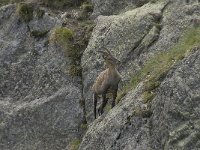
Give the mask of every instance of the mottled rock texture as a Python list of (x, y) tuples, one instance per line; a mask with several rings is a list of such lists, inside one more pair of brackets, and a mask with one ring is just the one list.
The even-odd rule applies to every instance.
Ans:
[(94, 5), (94, 13), (93, 11), (92, 17), (94, 17), (94, 18), (99, 16), (100, 15), (107, 15), (105, 16), (109, 15), (118, 14), (121, 12), (124, 12), (130, 9), (134, 9), (135, 8), (140, 7), (146, 3), (147, 3), (152, 0), (119, 0), (121, 1), (117, 0), (103, 0), (105, 1), (99, 0), (92, 0), (92, 2)]
[[(34, 16), (30, 22), (24, 22), (16, 12), (16, 5), (9, 5), (0, 8), (0, 149), (5, 150), (29, 150), (33, 149), (48, 150), (64, 149), (70, 141), (75, 138), (78, 138), (81, 132), (78, 131), (82, 121), (83, 113), (82, 109), (79, 103), (82, 98), (81, 91), (81, 81), (80, 77), (73, 78), (67, 74), (67, 67), (70, 61), (65, 56), (62, 50), (56, 47), (48, 42), (50, 31), (56, 26), (60, 26), (60, 21), (58, 18), (50, 16), (46, 13), (41, 17)], [(45, 34), (35, 37), (32, 33), (43, 33)]]
[[(126, 150), (167, 149), (196, 149), (200, 148), (199, 141), (200, 130), (199, 129), (199, 92), (199, 48), (175, 66), (169, 73), (157, 91), (157, 95), (152, 101), (150, 114), (146, 116), (144, 111), (150, 106), (143, 104), (141, 93), (143, 87), (141, 82), (136, 89), (129, 92), (118, 105), (106, 114), (94, 121), (89, 128), (80, 146), (79, 150), (90, 150), (95, 149), (100, 150), (104, 149), (108, 150)], [(174, 45), (175, 45), (187, 27), (193, 26), (191, 20), (198, 17), (200, 10), (198, 1), (176, 1), (159, 1), (155, 3), (148, 3), (127, 12), (109, 16), (100, 16), (96, 18), (97, 25), (94, 30), (88, 46), (84, 53), (82, 59), (84, 86), (84, 96), (86, 99), (86, 110), (91, 113), (92, 103), (92, 97), (90, 88), (99, 72), (103, 70), (103, 62), (101, 57), (97, 52), (98, 49), (105, 47), (111, 50), (114, 55), (123, 62), (119, 69), (123, 76), (122, 85), (130, 80), (130, 74), (135, 74), (138, 70), (142, 68), (145, 63), (156, 54), (163, 51), (168, 51)], [(137, 114), (138, 110), (142, 112), (142, 116)], [(92, 120), (89, 112), (88, 115), (88, 120)], [(93, 14), (98, 13), (97, 9)]]
[(142, 99), (140, 95), (142, 90), (142, 83), (134, 91), (130, 91), (124, 99), (104, 117), (95, 120), (88, 130), (79, 149), (81, 150), (104, 149), (115, 150), (119, 150), (123, 149), (127, 150), (138, 149), (138, 150), (155, 149), (159, 150), (162, 149), (196, 149), (200, 148), (199, 141), (200, 132), (199, 123), (200, 108), (199, 110), (200, 92), (199, 80), (200, 76), (199, 72), (200, 70), (200, 53), (199, 49), (189, 56), (172, 69), (158, 90), (157, 95), (152, 102), (152, 114), (149, 118), (141, 114), (137, 116), (135, 112), (139, 109), (143, 111), (147, 108), (146, 104), (143, 104)]
[[(103, 47), (106, 47), (112, 51), (113, 55), (119, 59), (122, 63), (120, 67), (120, 71), (124, 77), (123, 78), (124, 81), (129, 80), (129, 75), (139, 69), (141, 65), (145, 60), (147, 56), (146, 54), (139, 54), (147, 51), (147, 47), (151, 45), (158, 37), (160, 32), (154, 24), (159, 23), (159, 21), (162, 16), (162, 11), (165, 7), (167, 3), (159, 3), (157, 4), (148, 4), (140, 8), (132, 10), (117, 16), (102, 16), (97, 19), (97, 24), (92, 34), (92, 36), (87, 48), (84, 53), (82, 59), (83, 76), (84, 90), (84, 94), (86, 101), (86, 108), (88, 112), (92, 109), (91, 92), (90, 88), (97, 75), (103, 68), (102, 66), (103, 62), (102, 58), (97, 51)], [(153, 15), (155, 14), (158, 18)]]
[[(62, 13), (58, 10), (53, 11), (46, 7), (41, 8), (37, 3), (31, 4), (31, 12), (26, 12), (30, 16), (20, 16), (16, 4), (0, 7), (0, 149), (5, 150), (59, 150), (63, 149), (72, 150), (79, 148), (79, 150), (171, 150), (181, 149), (186, 150), (192, 149), (196, 150), (200, 148), (200, 105), (200, 50), (198, 46), (188, 53), (168, 71), (155, 91), (155, 97), (148, 103), (144, 103), (143, 93), (145, 86), (145, 81), (141, 81), (135, 88), (130, 90), (113, 109), (94, 120), (92, 111), (93, 107), (91, 87), (96, 77), (105, 68), (102, 56), (97, 51), (104, 47), (110, 50), (112, 54), (120, 60), (122, 64), (117, 68), (123, 77), (119, 87), (120, 91), (140, 69), (152, 58), (160, 52), (166, 52), (178, 42), (187, 28), (194, 26), (194, 20), (197, 20), (195, 26), (198, 26), (200, 11), (200, 5), (197, 0), (141, 0), (92, 0), (95, 9), (91, 15), (96, 24), (88, 44), (80, 60), (75, 59), (73, 63), (81, 64), (82, 72), (80, 76), (70, 76), (69, 69), (72, 61), (66, 54), (67, 48), (63, 48), (58, 44), (51, 42), (51, 36), (55, 27), (67, 26), (72, 29), (81, 18), (82, 9), (73, 10), (69, 9)], [(75, 45), (82, 48), (84, 44), (75, 39)], [(84, 120), (86, 114), (88, 125)], [(82, 33), (75, 35), (80, 38)], [(79, 139), (84, 135), (81, 143)], [(87, 133), (83, 133), (87, 127)]]

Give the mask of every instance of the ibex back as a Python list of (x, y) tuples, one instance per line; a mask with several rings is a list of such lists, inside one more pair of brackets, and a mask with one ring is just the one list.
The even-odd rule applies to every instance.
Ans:
[(102, 103), (99, 109), (98, 110), (99, 115), (101, 115), (103, 112), (104, 107), (105, 107), (108, 100), (105, 95), (109, 92), (111, 92), (113, 97), (112, 104), (112, 109), (115, 105), (115, 100), (117, 96), (118, 86), (119, 83), (122, 77), (121, 76), (117, 70), (116, 67), (119, 63), (119, 60), (112, 56), (110, 52), (106, 49), (106, 51), (98, 51), (103, 54), (103, 57), (108, 68), (100, 73), (98, 77), (96, 79), (94, 83), (92, 88), (93, 92), (94, 111), (94, 116), (96, 120), (96, 113), (97, 101), (98, 95), (102, 95)]

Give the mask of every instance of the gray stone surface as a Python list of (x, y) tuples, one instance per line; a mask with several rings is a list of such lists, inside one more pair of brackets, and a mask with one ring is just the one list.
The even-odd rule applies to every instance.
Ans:
[[(90, 150), (95, 149), (100, 150), (104, 149), (109, 150), (126, 150), (167, 149), (199, 149), (199, 111), (198, 107), (199, 95), (199, 49), (185, 59), (172, 70), (159, 88), (157, 97), (153, 101), (153, 113), (151, 117), (141, 116), (135, 116), (135, 111), (140, 110), (144, 110), (148, 108), (145, 104), (141, 103), (142, 99), (138, 94), (142, 89), (142, 83), (133, 91), (129, 92), (122, 101), (116, 107), (93, 122), (89, 128), (81, 143), (80, 150)], [(91, 112), (92, 107), (92, 99), (90, 87), (99, 72), (103, 70), (103, 61), (101, 57), (96, 51), (103, 47), (110, 49), (115, 56), (121, 60), (123, 64), (118, 68), (123, 76), (122, 85), (128, 82), (131, 75), (135, 73), (144, 65), (147, 60), (160, 51), (166, 51), (172, 47), (179, 39), (187, 27), (192, 26), (191, 20), (199, 17), (200, 9), (198, 2), (194, 0), (188, 2), (176, 0), (178, 1), (165, 2), (149, 3), (142, 6), (118, 15), (104, 16), (100, 16), (96, 19), (97, 25), (94, 30), (89, 44), (83, 55), (82, 59), (84, 86), (84, 95), (86, 99), (86, 111)], [(93, 121), (90, 113), (88, 113), (88, 120)], [(171, 95), (168, 93), (174, 93)]]
[(101, 16), (96, 19), (97, 25), (93, 31), (92, 36), (87, 48), (84, 52), (82, 59), (83, 77), (84, 91), (84, 96), (86, 100), (86, 109), (89, 115), (92, 108), (91, 90), (91, 86), (100, 71), (104, 70), (102, 57), (96, 52), (103, 47), (110, 49), (113, 54), (123, 63), (119, 67), (120, 72), (123, 76), (123, 84), (129, 81), (131, 75), (136, 72), (140, 68), (142, 63), (147, 59), (147, 54), (139, 55), (147, 50), (144, 48), (150, 46), (151, 44), (158, 35), (159, 32), (155, 25), (158, 21), (158, 18), (162, 17), (162, 11), (167, 3), (163, 3), (151, 4), (147, 4), (140, 8), (115, 16)]
[(69, 61), (65, 56), (62, 51), (53, 45), (48, 43), (49, 32), (42, 37), (33, 37), (31, 34), (32, 31), (43, 31), (50, 30), (56, 26), (60, 26), (60, 21), (55, 17), (50, 17), (47, 12), (41, 19), (34, 17), (29, 23), (25, 23), (19, 19), (15, 12), (15, 5), (10, 5), (0, 8), (0, 149), (5, 150), (29, 150), (33, 149), (42, 150), (59, 150), (65, 148), (69, 142), (75, 138), (79, 138), (81, 132), (78, 131), (82, 120), (83, 114), (82, 108), (80, 107), (79, 103), (82, 98), (81, 91), (81, 79), (77, 77), (73, 78), (67, 74), (67, 68)]
[(200, 114), (200, 109), (199, 105), (200, 99), (200, 73), (199, 75), (200, 69), (200, 49), (199, 49), (191, 55), (185, 59), (170, 72), (167, 77), (163, 82), (161, 86), (158, 91), (158, 95), (155, 98), (152, 104), (153, 108), (153, 112), (151, 129), (152, 137), (152, 150), (158, 147), (165, 150), (172, 149), (185, 149), (183, 150), (192, 149), (200, 149), (199, 137), (200, 139), (200, 122), (199, 118)]
[(199, 105), (200, 97), (200, 73), (199, 75), (200, 67), (200, 49), (199, 49), (173, 68), (162, 83), (158, 90), (157, 95), (153, 100), (152, 105), (152, 116), (138, 115), (135, 114), (139, 110), (144, 112), (148, 107), (147, 105), (142, 103), (141, 93), (143, 90), (141, 82), (135, 90), (130, 91), (121, 102), (106, 115), (99, 118), (92, 123), (83, 139), (79, 150), (94, 150), (92, 149), (100, 150), (144, 150), (148, 149), (157, 150), (163, 149), (167, 150), (172, 149), (182, 149), (186, 150), (191, 149), (199, 149), (200, 126), (199, 122), (200, 109)]
[[(200, 6), (196, 0), (189, 0), (188, 3), (180, 0), (170, 1), (160, 1), (148, 2), (148, 0), (125, 0), (121, 1), (113, 0), (91, 0), (95, 7), (92, 16), (95, 20), (96, 25), (94, 29), (88, 45), (84, 52), (81, 60), (82, 72), (82, 77), (73, 77), (69, 76), (68, 71), (70, 60), (66, 57), (61, 48), (49, 43), (48, 39), (54, 26), (61, 26), (63, 18), (59, 14), (55, 14), (45, 8), (45, 14), (41, 19), (36, 16), (28, 23), (23, 22), (16, 14), (16, 5), (8, 5), (0, 8), (0, 149), (5, 150), (50, 150), (71, 149), (70, 143), (75, 139), (82, 137), (83, 106), (80, 105), (80, 101), (84, 98), (86, 103), (85, 108), (87, 112), (88, 129), (79, 148), (81, 150), (158, 150), (181, 149), (185, 150), (192, 149), (200, 149), (200, 111), (199, 107), (200, 95), (200, 64), (200, 49), (194, 51), (170, 70), (170, 71), (157, 90), (157, 95), (153, 100), (149, 111), (149, 105), (143, 103), (141, 95), (144, 87), (142, 81), (135, 89), (130, 91), (113, 109), (94, 120), (92, 112), (93, 107), (92, 100), (91, 86), (99, 73), (105, 69), (102, 56), (96, 51), (104, 47), (108, 48), (122, 63), (118, 68), (123, 77), (120, 87), (130, 81), (131, 76), (135, 74), (151, 57), (160, 52), (169, 50), (179, 39), (187, 27), (192, 26), (191, 20), (199, 18), (200, 12)], [(46, 32), (48, 33), (40, 37), (33, 36), (33, 31)]]
[(94, 10), (92, 16), (92, 18), (95, 18), (99, 16), (100, 15), (109, 16), (107, 15), (119, 14), (121, 12), (125, 12), (125, 11), (139, 7), (140, 7), (146, 3), (150, 1), (151, 0), (102, 0), (104, 1), (100, 0), (92, 0), (92, 2), (94, 6)]

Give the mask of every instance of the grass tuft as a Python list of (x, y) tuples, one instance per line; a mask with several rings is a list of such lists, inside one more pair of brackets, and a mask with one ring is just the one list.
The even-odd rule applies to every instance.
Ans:
[(71, 7), (78, 6), (85, 0), (40, 0), (38, 1), (46, 6), (56, 9), (62, 9), (66, 7)]
[(59, 45), (61, 44), (63, 47), (67, 45), (64, 44), (66, 43), (70, 44), (69, 43), (73, 38), (74, 33), (69, 29), (68, 28), (60, 27), (56, 27), (53, 31), (53, 32), (50, 38), (50, 42), (52, 42), (56, 44), (60, 44)]
[(32, 36), (36, 38), (41, 38), (45, 36), (49, 31), (47, 30), (41, 31), (35, 30), (31, 32), (31, 36)]
[(17, 6), (16, 12), (21, 19), (25, 22), (28, 22), (32, 20), (33, 16), (33, 12), (34, 10), (32, 5), (31, 4), (23, 3), (19, 3)]
[(36, 8), (36, 15), (38, 18), (39, 19), (43, 17), (45, 13), (45, 11), (38, 8), (37, 10)]
[(147, 103), (152, 100), (155, 96), (155, 95), (156, 94), (151, 91), (145, 91), (143, 94), (143, 103)]
[(148, 108), (144, 109), (143, 107), (143, 109), (139, 107), (136, 107), (133, 111), (133, 113), (134, 111), (133, 116), (143, 117), (141, 118), (147, 118), (151, 117), (152, 113), (152, 111)]
[(76, 139), (72, 140), (72, 142), (70, 144), (70, 145), (69, 149), (72, 150), (78, 150), (79, 147), (81, 142), (80, 139)]

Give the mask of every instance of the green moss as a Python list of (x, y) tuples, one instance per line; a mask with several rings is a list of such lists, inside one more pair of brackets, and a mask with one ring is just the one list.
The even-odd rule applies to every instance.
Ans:
[(152, 112), (149, 108), (145, 109), (141, 109), (140, 107), (135, 107), (137, 108), (134, 108), (133, 112), (133, 116), (137, 116), (140, 117), (147, 118), (151, 117), (152, 113)]
[[(71, 76), (81, 76), (82, 70), (82, 68), (78, 65), (76, 65), (72, 64), (71, 66), (70, 64), (69, 73)], [(74, 55), (74, 57), (75, 57), (75, 56)]]
[(50, 42), (53, 42), (57, 44), (61, 44), (62, 46), (66, 46), (65, 43), (69, 43), (69, 40), (70, 42), (73, 38), (74, 34), (70, 29), (62, 27), (56, 27), (53, 31), (52, 35), (50, 37)]
[(126, 84), (128, 85), (123, 86), (122, 90), (121, 90), (117, 93), (117, 97), (116, 100), (118, 104), (119, 102), (128, 92), (129, 91), (131, 91), (129, 90), (133, 88), (129, 85), (131, 84)]
[(154, 23), (154, 26), (160, 31), (162, 29), (162, 25), (159, 23)]
[(71, 141), (70, 145), (69, 150), (78, 150), (79, 146), (80, 146), (81, 140), (79, 139), (75, 139)]
[[(145, 89), (145, 91), (149, 93), (160, 85), (160, 83), (165, 77), (167, 73), (171, 68), (171, 67), (179, 61), (183, 59), (186, 55), (188, 55), (193, 47), (200, 45), (200, 28), (190, 28), (186, 30), (186, 31), (180, 39), (176, 45), (167, 51), (163, 52), (160, 53), (151, 58), (144, 66), (144, 67), (133, 76), (130, 83), (124, 86), (121, 91), (118, 99), (121, 99), (126, 93), (132, 89), (134, 89), (140, 82), (145, 80), (147, 77), (148, 81), (144, 83)], [(147, 99), (152, 96), (148, 94), (146, 95)]]
[(80, 127), (81, 129), (86, 130), (87, 130), (88, 126), (87, 123), (82, 124), (84, 123), (82, 123)]
[(86, 47), (87, 46), (92, 33), (93, 29), (95, 26), (95, 24), (91, 21), (86, 21), (88, 20), (85, 21), (84, 19), (84, 21), (80, 23), (80, 28), (83, 29), (85, 34), (84, 35), (81, 41), (80, 42), (81, 45)]
[(0, 7), (4, 5), (6, 5), (12, 3), (17, 3), (25, 1), (23, 0), (0, 0)]
[(81, 76), (82, 70), (81, 66), (80, 65), (80, 61), (82, 53), (76, 46), (74, 43), (74, 34), (70, 29), (62, 27), (56, 27), (51, 35), (49, 40), (50, 42), (55, 44), (61, 47), (66, 57), (68, 57), (71, 61), (70, 65), (68, 69), (68, 71), (69, 75), (74, 76)]
[(45, 11), (40, 9), (37, 9), (36, 11), (36, 15), (38, 18), (39, 19), (43, 17), (45, 13)]
[(74, 47), (73, 42), (73, 38), (74, 34), (70, 29), (62, 27), (56, 27), (53, 31), (52, 35), (50, 37), (50, 42), (55, 44), (61, 46), (64, 51), (64, 53), (65, 53), (67, 57), (71, 58), (72, 60), (76, 60), (78, 53), (78, 52)]
[(45, 36), (49, 31), (47, 30), (41, 31), (35, 30), (31, 32), (31, 36), (35, 37), (36, 38), (40, 38)]
[(93, 5), (90, 3), (83, 3), (81, 7), (81, 9), (85, 12), (92, 12), (93, 10)]
[(145, 88), (144, 86), (145, 91), (151, 91), (155, 89), (160, 86), (161, 82), (156, 80), (157, 79), (153, 80), (149, 80), (144, 84)]
[(44, 4), (44, 5), (52, 8), (58, 9), (62, 9), (66, 7), (71, 7), (78, 6), (84, 1), (82, 0), (40, 0), (38, 1)]
[(143, 103), (146, 103), (150, 101), (155, 97), (155, 93), (154, 93), (150, 91), (147, 91), (143, 93)]
[(79, 18), (77, 19), (81, 20), (84, 20), (89, 17), (91, 13), (93, 10), (93, 5), (89, 2), (85, 2), (81, 5), (80, 9), (81, 7), (81, 13)]
[(23, 3), (19, 3), (17, 6), (16, 12), (21, 19), (25, 22), (28, 22), (32, 20), (33, 16), (33, 6), (31, 4)]
[(111, 104), (107, 104), (104, 109), (105, 112), (109, 112), (112, 108)]
[[(62, 50), (64, 54), (70, 61), (70, 62), (67, 68), (66, 68), (69, 75), (73, 77), (76, 76), (80, 76), (80, 78), (82, 73), (81, 62), (81, 57), (83, 52), (87, 46), (92, 30), (94, 26), (93, 22), (91, 21), (85, 20), (81, 22), (79, 22), (76, 24), (78, 25), (73, 27), (73, 31), (67, 28), (63, 27), (56, 27), (51, 33), (49, 40), (49, 42), (61, 47)], [(68, 24), (67, 20), (64, 24), (66, 25)], [(81, 32), (81, 36), (80, 34)]]
[(4, 5), (8, 4), (9, 1), (7, 0), (0, 0), (0, 7)]

